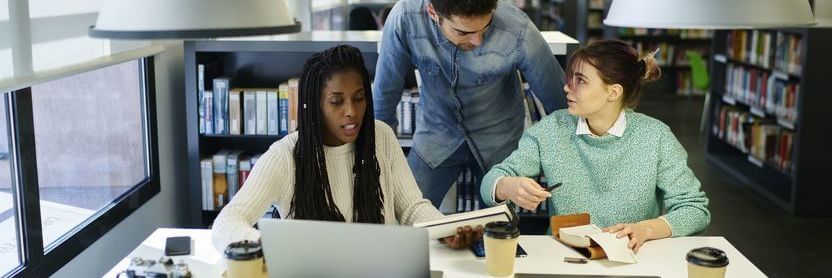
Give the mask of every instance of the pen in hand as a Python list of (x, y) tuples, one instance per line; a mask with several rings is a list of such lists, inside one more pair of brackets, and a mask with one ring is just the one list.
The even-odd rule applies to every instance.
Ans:
[(562, 184), (562, 182), (559, 182), (555, 184), (547, 187), (544, 189), (545, 191), (550, 192), (555, 189), (561, 186)]

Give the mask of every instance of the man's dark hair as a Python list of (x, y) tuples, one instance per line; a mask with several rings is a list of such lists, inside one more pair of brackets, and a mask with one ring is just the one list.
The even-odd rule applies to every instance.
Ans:
[(453, 15), (465, 17), (477, 16), (481, 16), (489, 14), (496, 8), (497, 0), (430, 0), (430, 2), (433, 6), (434, 10), (442, 17), (449, 17)]
[(336, 73), (350, 70), (356, 72), (362, 77), (367, 110), (363, 116), (362, 125), (355, 143), (353, 174), (353, 213), (352, 222), (371, 223), (384, 223), (383, 204), (384, 199), (379, 180), (380, 169), (376, 153), (373, 106), (370, 79), (360, 49), (346, 45), (340, 45), (315, 54), (306, 61), (299, 81), (298, 126), (298, 138), (293, 154), (295, 165), (295, 185), (289, 213), (297, 219), (336, 221), (344, 222), (345, 218), (335, 203), (328, 177), (321, 130), (326, 128), (322, 119), (321, 104), (321, 94), (326, 82)]

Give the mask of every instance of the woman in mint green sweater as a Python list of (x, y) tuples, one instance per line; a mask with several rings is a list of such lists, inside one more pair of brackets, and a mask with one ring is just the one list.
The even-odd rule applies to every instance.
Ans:
[[(574, 52), (567, 69), (567, 84), (564, 89), (569, 108), (554, 112), (524, 132), (517, 149), (505, 160), (491, 169), (484, 177), (481, 188), (482, 197), (490, 206), (509, 200), (526, 209), (534, 209), (543, 201), (549, 201), (550, 213), (558, 215), (586, 212), (590, 213), (592, 222), (619, 237), (630, 236), (629, 246), (635, 251), (646, 241), (674, 236), (687, 236), (703, 230), (711, 222), (708, 201), (691, 169), (687, 165), (687, 153), (666, 124), (648, 116), (632, 111), (639, 101), (640, 86), (644, 83), (658, 79), (660, 71), (652, 55), (639, 59), (637, 51), (626, 43), (618, 40), (606, 40), (592, 43)], [(545, 175), (550, 184), (562, 182), (562, 186), (548, 193), (532, 178)]]

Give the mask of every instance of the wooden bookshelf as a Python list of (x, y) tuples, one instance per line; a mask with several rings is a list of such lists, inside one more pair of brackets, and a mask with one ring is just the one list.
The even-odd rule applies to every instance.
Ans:
[[(832, 68), (828, 61), (832, 60), (832, 55), (828, 51), (832, 46), (832, 30), (816, 28), (783, 29), (746, 31), (717, 31), (714, 36), (711, 66), (711, 96), (707, 106), (708, 120), (706, 147), (706, 160), (777, 206), (794, 215), (817, 216), (832, 216), (832, 187), (825, 181), (822, 167), (830, 153), (830, 148), (824, 139), (824, 127), (829, 116), (825, 113), (832, 98), (823, 85), (823, 81)], [(799, 44), (790, 48), (792, 52), (785, 55), (801, 69), (789, 73), (777, 68), (778, 59), (784, 60), (776, 52), (785, 45), (777, 43), (777, 36), (799, 37)], [(753, 148), (761, 149), (762, 136), (770, 144), (775, 144), (770, 138), (776, 138), (775, 151), (790, 146), (786, 155), (781, 151), (780, 160), (788, 159), (788, 167), (772, 162), (768, 152), (761, 158), (750, 153)], [(720, 131), (726, 132), (723, 110), (747, 120), (734, 126), (733, 133), (738, 134), (742, 128), (742, 136), (733, 140), (720, 139)], [(775, 101), (784, 110), (793, 109), (794, 119), (784, 119), (782, 113), (762, 105), (760, 100)], [(778, 87), (772, 86), (769, 80), (796, 87), (790, 98), (777, 97)], [(755, 132), (754, 127), (759, 131), (760, 125), (771, 132), (768, 137)], [(760, 34), (771, 34), (770, 40), (760, 39)], [(754, 83), (752, 76), (765, 77)], [(785, 142), (783, 133), (789, 137)]]

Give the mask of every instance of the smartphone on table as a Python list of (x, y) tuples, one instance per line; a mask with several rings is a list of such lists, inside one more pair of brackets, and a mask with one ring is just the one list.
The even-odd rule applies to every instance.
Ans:
[[(472, 246), (471, 249), (472, 251), (478, 259), (484, 259), (486, 255), (485, 254), (484, 242), (481, 238), (481, 240), (475, 241)], [(526, 257), (527, 255), (526, 251), (521, 247), (518, 242), (516, 250), (516, 257)]]

